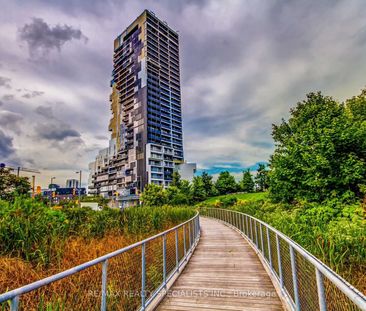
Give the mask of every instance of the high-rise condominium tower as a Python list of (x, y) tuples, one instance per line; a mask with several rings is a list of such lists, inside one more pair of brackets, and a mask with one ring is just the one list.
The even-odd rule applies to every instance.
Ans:
[(91, 188), (95, 193), (113, 196), (115, 192), (120, 196), (137, 195), (147, 183), (154, 183), (159, 185), (168, 186), (172, 178), (173, 169), (183, 163), (183, 152), (179, 52), (179, 40), (177, 32), (173, 30), (164, 22), (158, 19), (151, 11), (145, 10), (128, 28), (114, 40), (113, 68), (111, 85), (112, 91), (110, 98), (112, 115), (109, 126), (111, 134), (110, 147), (100, 152), (96, 162), (91, 163), (91, 170), (93, 174)]

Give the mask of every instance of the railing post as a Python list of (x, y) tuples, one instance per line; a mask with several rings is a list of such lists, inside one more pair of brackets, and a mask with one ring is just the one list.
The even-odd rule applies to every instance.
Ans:
[(248, 238), (249, 238), (249, 228), (248, 221), (248, 217), (249, 216), (245, 215), (245, 222), (246, 232), (245, 233)]
[(261, 244), (261, 250), (263, 255), (264, 255), (264, 251), (263, 238), (262, 224), (260, 223), (259, 222), (260, 230)]
[(296, 260), (295, 253), (293, 248), (290, 244), (290, 255), (291, 263), (292, 275), (294, 292), (294, 296), (296, 308), (297, 311), (300, 311), (300, 305), (297, 280)]
[(167, 285), (166, 278), (166, 234), (164, 234), (163, 237), (163, 280), (164, 286), (166, 289), (166, 283)]
[(283, 283), (282, 266), (281, 256), (280, 245), (279, 238), (277, 234), (276, 235), (276, 242), (277, 250), (278, 264), (279, 276), (281, 289), (283, 289)]
[(253, 243), (253, 232), (252, 223), (252, 219), (253, 218), (249, 217), (250, 229), (250, 238)]
[(188, 226), (188, 230), (189, 244), (189, 251), (190, 251), (192, 243), (191, 238), (191, 223), (189, 222)]
[(198, 232), (200, 236), (201, 231), (200, 222), (200, 218), (201, 217), (197, 216), (198, 228)]
[(184, 253), (184, 257), (186, 260), (186, 232), (185, 225), (183, 225), (183, 239)]
[(107, 288), (107, 270), (108, 260), (105, 260), (102, 264), (102, 283), (101, 302), (101, 311), (105, 311), (106, 310), (106, 306)]
[(16, 311), (18, 310), (19, 302), (19, 296), (15, 296), (11, 301), (11, 311)]
[(142, 310), (145, 310), (145, 298), (146, 300), (145, 293), (145, 289), (146, 279), (145, 281), (146, 275), (146, 265), (145, 250), (146, 246), (144, 242), (142, 245), (142, 268), (141, 287), (141, 306)]
[(179, 273), (179, 253), (178, 238), (178, 229), (175, 229), (175, 242), (176, 258), (176, 268)]
[(324, 287), (323, 276), (321, 272), (316, 268), (315, 267), (316, 273), (317, 288), (319, 303), (319, 310), (321, 311), (325, 311), (327, 310), (326, 303), (325, 292)]
[(269, 263), (272, 271), (273, 268), (272, 263), (271, 250), (270, 235), (268, 227), (266, 227), (267, 237), (268, 251)]

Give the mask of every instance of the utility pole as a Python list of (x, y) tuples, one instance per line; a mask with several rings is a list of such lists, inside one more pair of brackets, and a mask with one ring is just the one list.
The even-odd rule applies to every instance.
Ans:
[(76, 174), (79, 174), (79, 207), (81, 207), (81, 186), (82, 174), (82, 170), (78, 171), (77, 170)]
[[(53, 196), (53, 192), (52, 188), (50, 190), (51, 190), (50, 201), (50, 206), (52, 206)], [(57, 178), (55, 177), (51, 177), (51, 181), (50, 186), (52, 187), (53, 183), (53, 180)]]
[(36, 196), (35, 195), (35, 175), (32, 175), (32, 197)]

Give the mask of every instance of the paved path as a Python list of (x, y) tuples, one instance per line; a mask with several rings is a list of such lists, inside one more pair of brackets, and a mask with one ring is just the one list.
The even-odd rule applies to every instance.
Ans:
[(212, 311), (221, 310), (263, 310), (267, 311), (284, 310), (271, 281), (255, 252), (242, 237), (239, 233), (217, 221), (201, 217), (201, 239), (190, 261), (165, 298), (156, 310), (174, 310), (178, 311), (187, 310), (208, 310)]

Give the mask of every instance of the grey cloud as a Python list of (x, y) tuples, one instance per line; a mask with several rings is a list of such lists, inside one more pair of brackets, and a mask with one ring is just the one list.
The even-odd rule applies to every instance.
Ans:
[(47, 106), (39, 105), (35, 110), (36, 113), (44, 117), (49, 118), (54, 118), (53, 111), (52, 107), (51, 106)]
[(9, 78), (0, 76), (0, 87), (5, 87), (3, 88), (11, 89), (11, 84), (10, 86), (11, 79)]
[(0, 111), (0, 127), (7, 130), (12, 131), (18, 134), (20, 134), (20, 123), (23, 119), (23, 118), (20, 114), (9, 111)]
[(39, 55), (39, 53), (43, 56), (47, 55), (51, 51), (55, 49), (61, 52), (61, 47), (67, 42), (73, 40), (79, 40), (83, 39), (87, 43), (87, 38), (80, 29), (76, 29), (71, 26), (67, 25), (57, 25), (53, 27), (49, 25), (41, 18), (33, 18), (31, 24), (26, 24), (21, 28), (19, 30), (19, 35), (20, 39), (28, 44), (30, 55), (32, 57)]
[(0, 128), (0, 157), (5, 159), (12, 155), (15, 151), (15, 150), (13, 146), (13, 138), (9, 136), (7, 136)]
[(71, 128), (68, 124), (61, 122), (49, 122), (51, 123), (38, 124), (35, 128), (37, 134), (40, 138), (48, 140), (62, 141), (70, 137), (79, 137), (81, 136), (79, 132)]
[(28, 99), (29, 99), (39, 96), (43, 95), (45, 93), (41, 91), (32, 91), (28, 93), (26, 93), (23, 95), (21, 96)]
[(98, 135), (94, 136), (96, 139), (101, 140), (106, 140), (109, 138), (107, 136), (101, 135)]
[(3, 100), (7, 101), (12, 100), (16, 97), (12, 94), (6, 94), (2, 97), (3, 99)]
[[(30, 3), (37, 10), (47, 10), (44, 20), (48, 22), (60, 16), (74, 20), (76, 16), (84, 32), (90, 34), (90, 46), (86, 48), (70, 44), (70, 49), (48, 65), (35, 67), (33, 62), (27, 62), (4, 47), (0, 47), (0, 57), (5, 67), (11, 67), (17, 70), (12, 77), (16, 88), (17, 75), (31, 79), (42, 80), (34, 89), (48, 90), (48, 86), (61, 86), (69, 91), (65, 95), (55, 92), (52, 106), (39, 106), (35, 110), (33, 106), (5, 101), (4, 108), (12, 105), (12, 109), (23, 114), (26, 121), (33, 117), (48, 123), (52, 120), (54, 128), (71, 130), (71, 135), (60, 142), (53, 139), (39, 140), (37, 147), (41, 155), (32, 155), (38, 162), (41, 157), (50, 168), (77, 158), (69, 146), (73, 147), (83, 143), (81, 137), (75, 136), (74, 126), (88, 137), (98, 139), (102, 145), (102, 135), (108, 135), (107, 127), (110, 114), (108, 100), (110, 91), (108, 83), (112, 66), (113, 40), (146, 6), (180, 33), (181, 74), (182, 88), (185, 154), (188, 160), (210, 165), (224, 161), (251, 164), (261, 160), (266, 162), (271, 151), (271, 124), (279, 122), (288, 112), (289, 107), (294, 105), (310, 91), (320, 90), (341, 100), (355, 94), (365, 83), (366, 49), (366, 21), (363, 15), (366, 9), (366, 1), (354, 0), (351, 6), (348, 2), (331, 0), (317, 1), (299, 1), (277, 0), (272, 2), (249, 0), (244, 2), (211, 0), (203, 1), (165, 0), (148, 0), (142, 3), (134, 0), (115, 0), (80, 2), (72, 0), (38, 0)], [(51, 26), (42, 20), (37, 24), (42, 31), (34, 26), (34, 21), (30, 22), (26, 34), (33, 33), (24, 41), (35, 55), (41, 55), (62, 49), (73, 40), (81, 40), (70, 35), (61, 40), (54, 36), (54, 28), (65, 30), (65, 26)], [(10, 21), (14, 26), (25, 24), (20, 16), (13, 16)], [(8, 1), (6, 5), (13, 11), (23, 9), (18, 3)], [(79, 146), (81, 150), (88, 152), (90, 148)], [(90, 161), (96, 153), (90, 150)], [(50, 150), (54, 145), (58, 149)], [(22, 91), (17, 98), (26, 92)]]

